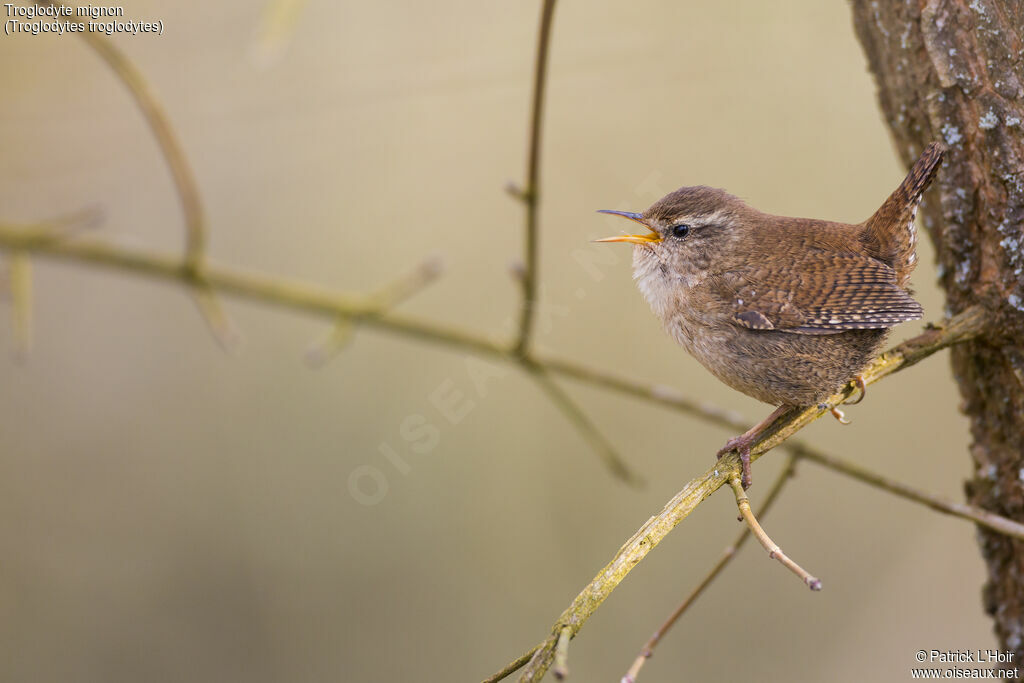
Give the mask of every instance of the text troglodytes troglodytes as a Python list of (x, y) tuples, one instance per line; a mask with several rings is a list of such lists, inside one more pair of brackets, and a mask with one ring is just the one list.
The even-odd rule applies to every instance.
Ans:
[(908, 293), (908, 279), (916, 263), (916, 212), (922, 195), (939, 167), (944, 150), (936, 142), (927, 146), (902, 183), (871, 217), (857, 225), (809, 219), (764, 214), (722, 190), (701, 186), (679, 188), (642, 212), (602, 211), (631, 219), (647, 227), (649, 234), (616, 236), (597, 241), (634, 243), (633, 266), (637, 285), (670, 334), (719, 379), (739, 391), (780, 408), (743, 435), (729, 440), (718, 456), (736, 448), (743, 464), (743, 486), (750, 485), (750, 448), (761, 432), (790, 407), (815, 405), (844, 384), (857, 378), (894, 325), (922, 317), (922, 308)]

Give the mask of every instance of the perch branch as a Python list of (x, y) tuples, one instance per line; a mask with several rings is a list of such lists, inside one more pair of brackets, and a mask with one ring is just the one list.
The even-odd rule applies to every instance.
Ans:
[(547, 76), (548, 55), (555, 0), (543, 0), (536, 52), (530, 125), (526, 186), (515, 194), (524, 202), (526, 215), (525, 238), (525, 261), (522, 276), (523, 289), (518, 338), (515, 348), (516, 355), (525, 356), (528, 350), (533, 326), (535, 306), (537, 295), (539, 237), (538, 221), (540, 182), (540, 162), (544, 99)]
[(538, 681), (550, 666), (556, 641), (563, 628), (570, 628), (574, 636), (583, 625), (632, 569), (637, 564), (680, 522), (684, 519), (706, 498), (727, 482), (729, 477), (739, 473), (738, 459), (732, 458), (718, 462), (702, 475), (692, 480), (666, 504), (662, 511), (647, 521), (620, 549), (613, 558), (580, 593), (571, 604), (558, 618), (550, 636), (540, 644), (521, 676), (520, 681)]
[[(683, 614), (710, 585), (727, 566), (752, 533), (748, 525), (723, 552), (719, 559), (711, 569), (643, 646), (639, 654), (620, 683), (634, 683), (642, 667), (653, 655), (655, 648)], [(763, 517), (771, 507), (795, 471), (796, 457), (791, 454), (786, 463), (771, 486), (758, 513), (758, 517)]]

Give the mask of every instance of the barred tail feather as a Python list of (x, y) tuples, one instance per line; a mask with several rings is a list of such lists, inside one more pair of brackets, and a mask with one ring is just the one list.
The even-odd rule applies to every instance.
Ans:
[(865, 224), (865, 240), (873, 256), (894, 269), (899, 286), (905, 287), (916, 264), (916, 248), (917, 242), (916, 213), (924, 192), (932, 181), (941, 163), (944, 149), (940, 143), (934, 142), (928, 145), (900, 185)]

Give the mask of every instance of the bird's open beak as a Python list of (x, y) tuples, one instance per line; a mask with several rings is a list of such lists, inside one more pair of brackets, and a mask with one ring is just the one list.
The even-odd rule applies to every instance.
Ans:
[(594, 240), (596, 242), (627, 242), (637, 244), (647, 244), (656, 243), (662, 241), (661, 235), (654, 231), (644, 222), (642, 214), (633, 212), (610, 210), (600, 210), (597, 212), (608, 214), (621, 216), (639, 223), (645, 227), (650, 231), (648, 235), (638, 235), (628, 234)]

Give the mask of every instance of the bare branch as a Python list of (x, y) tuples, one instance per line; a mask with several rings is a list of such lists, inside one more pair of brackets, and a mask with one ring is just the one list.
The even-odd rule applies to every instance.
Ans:
[(552, 372), (613, 391), (696, 416), (732, 431), (745, 431), (749, 423), (742, 415), (735, 411), (723, 409), (707, 402), (694, 400), (675, 389), (665, 385), (651, 384), (604, 370), (585, 366), (563, 359), (544, 355), (539, 362)]
[(537, 293), (539, 236), (538, 218), (540, 185), (540, 160), (544, 101), (549, 47), (555, 0), (543, 0), (536, 54), (530, 125), (526, 187), (515, 192), (524, 203), (526, 211), (525, 256), (522, 305), (521, 309), (518, 340), (515, 346), (516, 355), (525, 356), (528, 350), (533, 324)]
[(889, 492), (909, 500), (923, 504), (936, 511), (970, 520), (977, 524), (1010, 537), (1024, 540), (1024, 524), (1020, 523), (971, 505), (951, 501), (936, 495), (921, 491), (850, 462), (828, 454), (802, 444), (796, 444), (792, 451), (800, 458), (809, 460), (862, 482)]
[(577, 429), (613, 474), (633, 486), (642, 485), (642, 478), (630, 469), (614, 447), (567, 394), (552, 380), (547, 371), (539, 365), (523, 362), (524, 366), (539, 385), (548, 395), (563, 414)]

